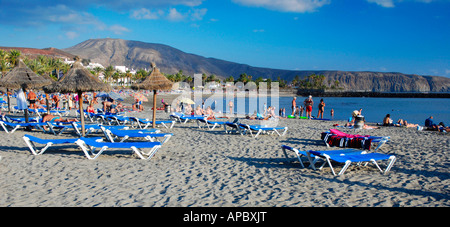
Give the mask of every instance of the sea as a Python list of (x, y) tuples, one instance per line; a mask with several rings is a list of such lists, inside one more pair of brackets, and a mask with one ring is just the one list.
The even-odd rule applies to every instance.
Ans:
[[(409, 123), (424, 125), (424, 120), (433, 115), (433, 119), (435, 123), (444, 122), (445, 126), (450, 125), (450, 99), (446, 98), (387, 98), (365, 97), (313, 97), (314, 104), (312, 114), (316, 118), (318, 114), (318, 104), (322, 98), (325, 103), (324, 119), (341, 120), (347, 121), (354, 110), (362, 109), (362, 114), (367, 122), (376, 123), (381, 123), (386, 114), (390, 114), (391, 118), (395, 121), (399, 119), (405, 120)], [(274, 106), (277, 116), (280, 108), (285, 108), (287, 116), (292, 113), (291, 103), (294, 97), (277, 97), (263, 96), (261, 97), (244, 97), (224, 98), (220, 104), (220, 99), (206, 101), (204, 106), (211, 106), (216, 112), (229, 112), (229, 100), (233, 101), (233, 112), (242, 115), (250, 115), (255, 112), (263, 113), (264, 107)], [(306, 97), (297, 97), (296, 101), (297, 105), (303, 105), (303, 102)], [(334, 117), (330, 116), (332, 108), (334, 111)]]

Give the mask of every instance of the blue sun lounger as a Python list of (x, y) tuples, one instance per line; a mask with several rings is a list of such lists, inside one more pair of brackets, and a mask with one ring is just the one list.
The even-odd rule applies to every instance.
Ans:
[[(287, 151), (291, 151), (295, 153), (302, 167), (305, 168), (302, 158), (302, 157), (306, 157), (308, 159), (311, 168), (315, 169), (315, 168), (314, 164), (321, 158), (318, 156), (316, 156), (312, 154), (305, 151), (302, 151), (292, 147), (286, 145), (282, 145), (281, 147), (284, 154), (287, 160), (288, 159), (289, 161), (289, 155), (288, 157)], [(354, 153), (359, 154), (366, 153), (366, 151), (355, 149), (342, 149), (338, 150), (331, 150), (323, 151), (321, 152), (326, 153), (330, 155), (335, 154)]]
[[(6, 133), (14, 133), (17, 129), (22, 128), (32, 127), (33, 128), (37, 128), (45, 132), (45, 129), (42, 127), (46, 126), (46, 123), (39, 123), (35, 122), (27, 123), (13, 123), (5, 121), (0, 121), (0, 124)], [(8, 127), (12, 128), (9, 132)]]
[[(40, 155), (44, 153), (47, 149), (53, 145), (58, 144), (73, 144), (79, 139), (77, 138), (73, 138), (53, 139), (43, 139), (29, 135), (26, 134), (22, 137), (25, 142), (33, 155)], [(45, 144), (45, 146), (41, 148), (37, 148), (36, 144)], [(94, 139), (103, 139), (100, 137), (96, 138)]]
[[(147, 119), (142, 119), (135, 117), (130, 117), (130, 119), (136, 123), (139, 127), (141, 129), (145, 129), (152, 125), (153, 121), (151, 121)], [(176, 121), (172, 120), (158, 120), (160, 121), (155, 121), (155, 125), (161, 125), (168, 129), (172, 129)], [(171, 124), (170, 125), (170, 126), (167, 125)]]
[[(4, 116), (5, 120), (3, 120), (9, 122), (14, 123), (25, 123), (26, 121), (25, 117), (16, 117)], [(29, 117), (29, 122), (31, 123), (35, 122), (39, 122), (39, 117)]]
[[(380, 148), (391, 139), (390, 138), (389, 136), (379, 136), (359, 135), (353, 135), (342, 132), (338, 130), (332, 129), (322, 133), (321, 137), (327, 147), (330, 147), (330, 143), (329, 145), (328, 141), (332, 136), (339, 136), (345, 138), (363, 138), (367, 140), (370, 140), (371, 143), (378, 143), (377, 147), (373, 150), (377, 151)], [(345, 144), (345, 142), (343, 139), (342, 143)]]
[[(280, 137), (285, 135), (287, 133), (288, 127), (274, 127), (259, 125), (252, 125), (244, 124), (240, 123), (239, 126), (246, 129), (246, 132), (250, 132), (249, 133), (256, 138), (260, 133), (274, 134), (275, 133), (279, 135)], [(252, 132), (256, 132), (256, 134), (254, 136)], [(280, 132), (281, 130), (285, 130), (280, 134)]]
[[(141, 159), (149, 160), (153, 157), (162, 145), (160, 142), (127, 142), (119, 143), (107, 142), (103, 142), (100, 140), (93, 138), (80, 138), (75, 142), (82, 150), (88, 158), (88, 159), (93, 160), (97, 158), (101, 154), (108, 149), (130, 149), (136, 153)], [(149, 149), (149, 152), (144, 152), (143, 149)], [(97, 152), (94, 152), (97, 148), (101, 149)]]
[[(334, 153), (332, 154), (325, 151), (307, 151), (307, 153), (311, 154), (318, 157), (325, 159), (332, 171), (335, 176), (336, 174), (332, 165), (332, 161), (342, 163), (344, 163), (344, 166), (338, 174), (338, 175), (342, 175), (352, 163), (358, 163), (359, 166), (363, 162), (367, 163), (371, 162), (379, 169), (381, 173), (386, 174), (392, 167), (397, 158), (393, 155), (390, 155), (378, 153), (364, 153), (366, 152), (360, 153), (355, 152), (345, 153)], [(390, 160), (384, 172), (376, 162), (381, 160)], [(356, 151), (360, 151), (362, 150), (354, 149)]]
[(45, 122), (45, 123), (48, 128), (49, 133), (51, 133), (55, 135), (60, 135), (66, 130), (71, 127), (70, 122)]
[[(391, 155), (376, 153), (368, 153), (364, 151), (357, 149), (341, 149), (335, 150), (313, 151), (312, 150), (306, 151), (301, 151), (297, 149), (284, 145), (283, 144), (282, 148), (285, 153), (286, 158), (287, 157), (286, 150), (290, 150), (295, 152), (302, 166), (304, 167), (303, 163), (300, 157), (305, 156), (308, 158), (311, 167), (315, 170), (315, 163), (320, 159), (324, 159), (325, 161), (319, 169), (322, 169), (325, 164), (329, 165), (334, 175), (336, 176), (332, 163), (332, 161), (340, 163), (344, 163), (344, 166), (337, 175), (342, 175), (348, 168), (352, 163), (356, 163), (359, 165), (364, 162), (366, 163), (371, 162), (385, 175), (392, 167), (397, 158), (393, 155)], [(390, 160), (384, 172), (376, 162), (381, 160)]]
[[(243, 127), (238, 124), (239, 123), (233, 122), (228, 122), (228, 121), (223, 124), (224, 126), (225, 133), (236, 133), (236, 132), (242, 135), (244, 135), (246, 131), (246, 128)], [(229, 128), (231, 129), (228, 129)]]
[[(101, 127), (108, 128), (113, 128), (121, 130), (125, 130), (130, 128), (127, 126), (123, 126), (119, 125), (115, 126), (107, 126), (99, 124), (85, 124), (86, 135), (95, 131), (97, 132), (102, 130)], [(81, 125), (76, 122), (71, 122), (72, 126), (78, 135), (81, 137), (81, 131), (80, 133), (81, 128)]]
[(109, 141), (113, 143), (115, 142), (115, 138), (119, 137), (123, 138), (118, 142), (121, 143), (125, 141), (129, 138), (143, 138), (145, 139), (153, 142), (155, 137), (156, 138), (163, 138), (162, 142), (161, 143), (163, 144), (167, 142), (173, 135), (172, 133), (159, 133), (158, 134), (159, 130), (150, 129), (136, 130), (120, 130), (113, 128), (109, 128), (101, 127), (103, 132), (104, 132), (105, 136)]
[(197, 119), (197, 124), (199, 128), (202, 128), (202, 125), (206, 126), (209, 130), (213, 130), (216, 126), (223, 125), (226, 123), (222, 121), (211, 121), (207, 120), (207, 118), (205, 117), (201, 119)]
[(185, 124), (186, 123), (190, 120), (193, 120), (202, 119), (207, 116), (193, 115), (185, 115), (181, 113), (177, 113), (175, 112), (170, 115), (171, 120), (172, 119), (175, 119)]
[(109, 115), (105, 116), (106, 121), (107, 119), (108, 124), (113, 125), (110, 123), (116, 123), (118, 125), (123, 125), (127, 124), (127, 123), (132, 121), (132, 117), (125, 116), (119, 115)]

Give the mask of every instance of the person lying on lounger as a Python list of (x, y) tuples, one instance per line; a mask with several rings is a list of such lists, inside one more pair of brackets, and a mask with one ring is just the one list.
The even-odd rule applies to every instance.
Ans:
[(78, 122), (78, 120), (76, 119), (63, 119), (62, 117), (56, 116), (49, 114), (45, 113), (47, 114), (43, 114), (42, 118), (42, 122)]
[(417, 124), (411, 124), (406, 121), (407, 120), (399, 119), (397, 122), (398, 126), (414, 127), (416, 127), (419, 125)]

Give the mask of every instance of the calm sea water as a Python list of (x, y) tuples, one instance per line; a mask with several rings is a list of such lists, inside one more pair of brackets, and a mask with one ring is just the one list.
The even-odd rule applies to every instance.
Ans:
[[(435, 122), (443, 122), (450, 125), (450, 99), (432, 98), (377, 98), (355, 97), (313, 97), (314, 104), (313, 109), (313, 116), (317, 116), (319, 101), (323, 98), (326, 105), (325, 107), (324, 118), (331, 118), (330, 110), (334, 109), (334, 120), (347, 120), (353, 111), (362, 108), (362, 112), (367, 122), (379, 122), (381, 123), (386, 114), (390, 114), (393, 120), (404, 119), (411, 123), (423, 125), (426, 118), (433, 116)], [(272, 105), (276, 107), (276, 114), (280, 108), (285, 108), (287, 116), (292, 113), (291, 105), (292, 97), (280, 97), (277, 99), (270, 99), (270, 97), (248, 98), (239, 97), (233, 99), (234, 103), (234, 111), (241, 114), (252, 113), (257, 109), (260, 113), (263, 108), (265, 102), (268, 107)], [(210, 105), (218, 111), (220, 106), (224, 107), (222, 111), (228, 112), (228, 103), (230, 99), (223, 98), (222, 104), (216, 100), (216, 104), (212, 104), (210, 99), (205, 105)], [(297, 97), (297, 105), (303, 105), (304, 97)]]

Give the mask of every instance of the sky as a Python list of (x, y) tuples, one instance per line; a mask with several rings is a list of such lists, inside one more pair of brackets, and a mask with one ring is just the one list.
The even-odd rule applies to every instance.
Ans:
[(12, 1), (0, 0), (0, 46), (42, 48), (53, 47), (61, 49), (70, 47), (89, 39), (106, 38), (116, 38), (169, 45), (184, 52), (259, 67), (293, 70), (328, 70), (398, 72), (409, 74), (430, 75), (450, 77), (450, 0), (121, 0), (81, 0), (73, 1), (51, 0), (46, 1), (30, 0)]

